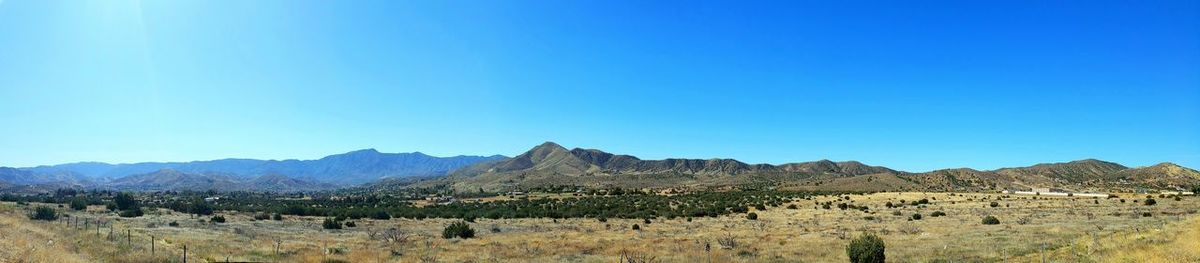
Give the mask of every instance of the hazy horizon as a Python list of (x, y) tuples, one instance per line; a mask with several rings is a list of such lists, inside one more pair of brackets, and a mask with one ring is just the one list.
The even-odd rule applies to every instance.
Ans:
[(0, 1), (0, 124), (0, 166), (27, 167), (87, 161), (118, 163), (209, 160), (229, 158), (310, 159), (367, 148), (391, 153), (417, 151), (434, 156), (518, 154), (545, 141), (650, 159), (679, 158), (729, 158), (748, 163), (780, 163), (820, 160), (851, 160), (913, 172), (964, 166), (981, 170), (1093, 158), (1135, 167), (1167, 162), (1200, 168), (1200, 37), (1200, 2), (1159, 1), (1152, 5), (1118, 1), (958, 3), (936, 4), (839, 2), (776, 3), (616, 2), (469, 2), (175, 1)]

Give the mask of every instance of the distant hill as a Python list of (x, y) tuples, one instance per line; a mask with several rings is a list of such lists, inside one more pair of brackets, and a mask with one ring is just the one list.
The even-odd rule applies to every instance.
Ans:
[(99, 182), (114, 181), (128, 176), (151, 173), (166, 169), (192, 174), (219, 174), (240, 180), (275, 174), (284, 175), (288, 177), (341, 185), (350, 185), (366, 183), (389, 177), (432, 176), (442, 175), (459, 168), (480, 162), (502, 159), (505, 156), (471, 156), (433, 157), (419, 152), (407, 153), (381, 153), (373, 149), (367, 149), (342, 154), (332, 155), (316, 160), (278, 160), (226, 159), (207, 161), (179, 162), (153, 162), (126, 164), (111, 164), (91, 162), (44, 166), (19, 169), (40, 174), (72, 174), (84, 179)]
[(919, 173), (903, 172), (880, 166), (872, 166), (853, 161), (836, 162), (827, 160), (776, 165), (764, 164), (748, 164), (732, 159), (684, 159), (642, 160), (633, 156), (608, 153), (600, 150), (575, 148), (569, 150), (552, 142), (546, 142), (512, 158), (476, 164), (451, 173), (445, 177), (417, 182), (405, 181), (405, 185), (416, 187), (448, 186), (463, 191), (476, 191), (480, 189), (495, 191), (569, 185), (591, 187), (715, 187), (735, 185), (774, 185), (797, 189), (843, 191), (994, 191), (1035, 187), (1054, 187), (1085, 191), (1099, 191), (1107, 189), (1133, 190), (1144, 187), (1166, 189), (1188, 188), (1200, 184), (1200, 175), (1194, 170), (1168, 163), (1142, 168), (1130, 168), (1114, 163), (1091, 159), (1060, 163), (1047, 163), (985, 171), (967, 168), (945, 169)]
[(1142, 189), (1189, 189), (1200, 184), (1200, 172), (1171, 163), (1132, 168), (1115, 163), (1092, 159), (987, 170), (964, 168), (944, 169), (918, 173), (902, 171), (850, 161), (823, 160), (780, 164), (749, 164), (732, 159), (683, 159), (643, 160), (635, 156), (609, 153), (598, 149), (567, 148), (552, 142), (546, 142), (512, 158), (497, 155), (485, 157), (479, 156), (434, 157), (419, 153), (383, 153), (369, 149), (328, 156), (317, 160), (277, 160), (225, 159), (208, 161), (118, 164), (88, 162), (26, 168), (0, 168), (0, 183), (7, 189), (34, 191), (63, 187), (129, 190), (207, 190), (300, 191), (330, 189), (364, 184), (369, 191), (421, 187), (448, 187), (461, 191), (503, 191), (552, 186), (579, 186), (591, 188), (719, 188), (750, 185), (814, 191), (993, 191), (1039, 187), (1052, 187), (1080, 191), (1132, 191)]
[(95, 187), (103, 189), (146, 191), (186, 190), (201, 191), (213, 190), (220, 191), (266, 191), (285, 192), (318, 190), (335, 188), (335, 185), (318, 183), (292, 178), (278, 174), (265, 175), (248, 179), (239, 179), (219, 174), (203, 174), (189, 173), (168, 169), (164, 169), (156, 172), (127, 176)]

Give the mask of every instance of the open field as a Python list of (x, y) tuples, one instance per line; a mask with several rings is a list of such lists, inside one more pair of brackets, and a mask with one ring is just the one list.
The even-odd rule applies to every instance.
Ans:
[[(283, 221), (257, 220), (249, 213), (216, 213), (228, 219), (227, 223), (212, 223), (168, 210), (157, 210), (139, 218), (119, 218), (95, 205), (82, 213), (58, 208), (72, 216), (68, 218), (109, 221), (97, 230), (91, 221), (86, 231), (66, 221), (31, 221), (25, 216), (29, 207), (6, 203), (0, 206), (0, 245), (10, 249), (0, 252), (0, 262), (144, 262), (181, 261), (184, 244), (188, 249), (188, 262), (240, 261), (314, 262), (341, 260), (352, 262), (617, 262), (623, 255), (668, 262), (846, 262), (845, 247), (851, 237), (867, 232), (879, 234), (886, 242), (888, 261), (905, 262), (1038, 262), (1044, 257), (1051, 262), (1200, 262), (1200, 220), (1196, 213), (1200, 206), (1200, 197), (1184, 197), (1179, 201), (1154, 195), (1157, 205), (1142, 205), (1146, 195), (1119, 194), (1120, 198), (1045, 197), (973, 193), (879, 193), (866, 195), (819, 196), (809, 200), (801, 199), (762, 211), (750, 208), (759, 218), (751, 221), (743, 214), (698, 218), (655, 219), (648, 225), (640, 219), (530, 219), (477, 219), (470, 224), (477, 234), (473, 239), (442, 239), (441, 230), (455, 219), (354, 220), (357, 226), (339, 230), (321, 230), (321, 217), (286, 216)], [(982, 225), (981, 218), (991, 215), (1000, 219), (1000, 225)], [(870, 207), (867, 211), (837, 208), (838, 203)], [(886, 208), (885, 203), (899, 204), (902, 200), (909, 205)], [(828, 210), (820, 206), (827, 201), (833, 204)], [(927, 205), (910, 204), (925, 198)], [(150, 235), (155, 237), (152, 257)], [(931, 216), (940, 210), (946, 216)], [(923, 218), (910, 221), (915, 213)], [(641, 230), (631, 230), (636, 223)]]

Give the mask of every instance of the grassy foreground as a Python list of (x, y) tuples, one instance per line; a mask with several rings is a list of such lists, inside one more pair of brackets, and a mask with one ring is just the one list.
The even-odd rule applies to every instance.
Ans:
[[(886, 241), (889, 262), (1040, 262), (1043, 257), (1053, 262), (1200, 262), (1200, 217), (1196, 217), (1200, 198), (1185, 197), (1178, 201), (1156, 196), (1157, 205), (1144, 206), (1145, 195), (1106, 199), (1063, 197), (1059, 198), (973, 193), (881, 193), (866, 195), (823, 196), (759, 210), (751, 207), (758, 220), (747, 219), (745, 214), (698, 218), (654, 219), (649, 225), (639, 219), (524, 219), (479, 219), (469, 225), (476, 230), (476, 239), (445, 239), (440, 236), (443, 227), (458, 220), (440, 219), (356, 220), (357, 226), (339, 230), (321, 230), (321, 217), (288, 217), (281, 221), (255, 220), (250, 213), (220, 213), (228, 222), (216, 223), (165, 210), (153, 211), (140, 218), (118, 218), (97, 206), (81, 212), (55, 207), (73, 218), (104, 221), (98, 232), (93, 222), (84, 230), (65, 221), (33, 221), (26, 217), (27, 210), (38, 205), (20, 206), (10, 203), (0, 204), (0, 247), (0, 262), (182, 262), (182, 247), (187, 245), (189, 262), (255, 261), (292, 262), (613, 262), (630, 258), (652, 262), (847, 262), (844, 247), (858, 233), (875, 233)], [(1001, 220), (999, 225), (983, 225), (980, 218), (991, 215)], [(870, 207), (866, 210), (839, 209), (837, 204)], [(910, 204), (924, 198), (929, 204)], [(826, 201), (832, 204), (830, 210), (822, 207)], [(152, 254), (150, 236), (155, 236)]]

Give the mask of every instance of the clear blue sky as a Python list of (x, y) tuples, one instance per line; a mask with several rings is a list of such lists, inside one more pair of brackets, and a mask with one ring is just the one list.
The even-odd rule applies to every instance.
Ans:
[(306, 159), (368, 147), (387, 152), (421, 151), (432, 155), (493, 154), (515, 155), (544, 141), (634, 155), (647, 159), (728, 157), (752, 163), (779, 163), (822, 159), (855, 160), (912, 171), (952, 167), (992, 168), (1092, 158), (1139, 166), (1169, 161), (1200, 168), (1200, 1), (781, 1), (777, 2), (703, 1), (53, 1), (0, 0), (0, 166), (26, 166), (81, 161), (181, 161), (225, 158)]

